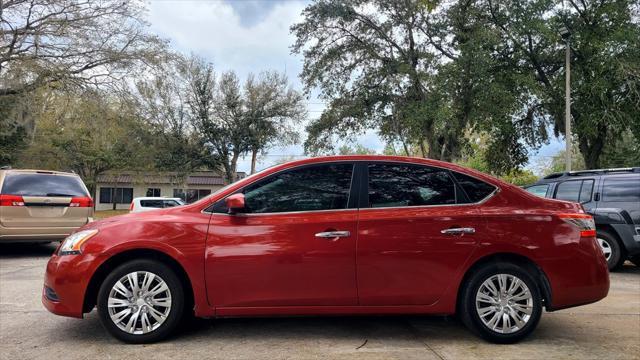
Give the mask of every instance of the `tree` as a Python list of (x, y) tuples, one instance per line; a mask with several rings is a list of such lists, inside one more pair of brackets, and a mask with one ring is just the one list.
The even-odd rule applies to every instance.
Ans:
[(0, 2), (0, 67), (0, 95), (23, 94), (45, 85), (66, 86), (91, 86), (119, 81), (138, 64), (153, 62), (157, 56), (163, 54), (165, 43), (156, 36), (146, 33), (147, 24), (143, 21), (144, 9), (141, 2), (135, 1), (109, 0), (94, 1), (80, 0), (10, 0)]
[(221, 74), (217, 81), (212, 65), (201, 59), (193, 58), (188, 65), (188, 89), (187, 100), (195, 129), (203, 144), (208, 150), (212, 165), (217, 165), (223, 168), (228, 182), (235, 182), (237, 175), (237, 163), (240, 156), (252, 153), (252, 172), (254, 172), (257, 154), (277, 142), (283, 143), (293, 141), (297, 136), (293, 126), (303, 119), (305, 112), (299, 92), (291, 90), (285, 76), (274, 72), (261, 74), (257, 80), (250, 74), (243, 88), (237, 75), (231, 71)]
[(95, 194), (95, 185), (98, 176), (111, 169), (134, 167), (141, 168), (150, 163), (147, 157), (149, 152), (144, 140), (144, 125), (118, 102), (112, 99), (107, 94), (90, 91), (80, 94), (65, 94), (52, 96), (38, 121), (39, 126), (33, 141), (21, 155), (21, 165), (29, 167), (73, 171), (84, 180), (91, 194)]
[(253, 74), (249, 75), (244, 87), (244, 94), (246, 107), (245, 111), (250, 132), (251, 173), (256, 173), (256, 162), (258, 153), (267, 149), (274, 145), (287, 145), (297, 142), (298, 134), (295, 128), (306, 116), (306, 112), (302, 94), (291, 88), (285, 75), (273, 71), (261, 73), (256, 80)]
[(363, 145), (358, 143), (353, 147), (350, 146), (345, 144), (338, 149), (338, 154), (341, 155), (375, 155), (377, 152), (373, 149), (368, 148)]
[(494, 147), (512, 147), (510, 151), (494, 151), (496, 169), (503, 172), (526, 162), (526, 146), (538, 146), (546, 133), (540, 133), (534, 109), (527, 109), (527, 98), (512, 91), (525, 81), (517, 71), (511, 71), (518, 65), (507, 63), (501, 54), (498, 33), (490, 24), (482, 3), (474, 1), (459, 1), (451, 3), (416, 1), (372, 1), (348, 2), (330, 0), (313, 3), (304, 10), (304, 20), (291, 28), (297, 39), (292, 51), (304, 54), (305, 61), (302, 76), (307, 89), (319, 87), (323, 98), (329, 101), (329, 105), (322, 115), (307, 128), (309, 135), (304, 147), (311, 153), (329, 152), (333, 136), (344, 137), (374, 126), (388, 143), (398, 144), (405, 154), (416, 153), (422, 156), (451, 161), (459, 158), (468, 145), (466, 135), (471, 131), (491, 133)]
[(536, 80), (535, 84), (524, 89), (553, 122), (556, 134), (564, 133), (564, 46), (558, 34), (561, 25), (571, 30), (571, 67), (572, 71), (571, 94), (572, 103), (571, 117), (580, 152), (584, 158), (587, 168), (599, 168), (604, 147), (623, 133), (632, 131), (637, 137), (640, 132), (640, 121), (636, 110), (640, 102), (640, 28), (637, 15), (638, 3), (630, 0), (588, 1), (568, 1), (565, 11), (552, 0), (520, 1), (498, 1), (486, 0), (493, 24), (501, 31), (502, 42), (515, 63), (522, 64)]
[(137, 82), (133, 93), (125, 93), (124, 98), (131, 102), (132, 108), (137, 109), (136, 114), (148, 124), (150, 129), (150, 141), (153, 145), (155, 157), (154, 162), (156, 168), (166, 171), (174, 171), (184, 176), (194, 170), (204, 166), (207, 161), (199, 135), (195, 132), (194, 119), (190, 114), (186, 99), (188, 92), (186, 59), (179, 57), (161, 67), (152, 77)]

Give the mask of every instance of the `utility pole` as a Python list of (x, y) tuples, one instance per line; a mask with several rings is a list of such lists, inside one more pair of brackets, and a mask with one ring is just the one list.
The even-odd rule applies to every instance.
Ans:
[(566, 165), (565, 167), (567, 172), (571, 171), (571, 152), (572, 144), (571, 137), (572, 139), (571, 126), (571, 110), (570, 77), (570, 55), (571, 51), (570, 46), (570, 40), (571, 32), (565, 27), (560, 28), (560, 34), (565, 41), (565, 149)]

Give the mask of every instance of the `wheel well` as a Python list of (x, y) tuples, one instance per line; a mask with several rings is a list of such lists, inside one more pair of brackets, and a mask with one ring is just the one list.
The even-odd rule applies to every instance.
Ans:
[(464, 285), (468, 279), (476, 270), (489, 263), (496, 262), (508, 262), (522, 267), (528, 271), (533, 277), (537, 284), (543, 298), (543, 304), (547, 309), (547, 311), (551, 311), (552, 297), (550, 284), (542, 269), (530, 259), (524, 256), (512, 253), (498, 253), (486, 256), (476, 261), (466, 272), (459, 286), (457, 300), (459, 306)]
[(179, 278), (185, 290), (185, 309), (193, 309), (194, 301), (193, 288), (186, 272), (180, 264), (176, 260), (164, 253), (159, 251), (146, 249), (136, 249), (122, 252), (115, 255), (106, 261), (96, 270), (91, 279), (85, 293), (83, 305), (83, 313), (90, 312), (96, 304), (99, 289), (102, 283), (111, 271), (120, 265), (129, 261), (142, 258), (147, 259), (152, 259), (163, 263), (171, 268)]
[(612, 237), (614, 241), (616, 241), (619, 247), (621, 252), (621, 256), (624, 258), (626, 255), (626, 247), (624, 243), (622, 241), (617, 231), (609, 224), (598, 224), (596, 227), (596, 231), (599, 232), (603, 232)]

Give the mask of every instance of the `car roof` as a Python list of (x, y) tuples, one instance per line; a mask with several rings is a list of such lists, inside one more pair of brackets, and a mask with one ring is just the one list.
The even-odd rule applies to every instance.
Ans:
[(11, 173), (25, 173), (46, 174), (60, 175), (71, 176), (79, 176), (75, 173), (71, 172), (66, 172), (50, 170), (27, 169), (14, 169), (10, 168), (12, 169), (0, 169), (0, 174), (2, 173), (6, 174)]
[(512, 185), (485, 173), (453, 163), (437, 160), (419, 157), (380, 155), (332, 155), (330, 156), (322, 156), (306, 158), (292, 161), (272, 166), (265, 169), (240, 180), (244, 184), (260, 174), (267, 175), (298, 166), (324, 163), (328, 162), (355, 161), (390, 162), (395, 162), (430, 166), (442, 168), (462, 173), (497, 186), (508, 187)]

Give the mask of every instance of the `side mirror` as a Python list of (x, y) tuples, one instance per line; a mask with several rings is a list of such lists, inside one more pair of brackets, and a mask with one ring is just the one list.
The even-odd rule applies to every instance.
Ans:
[(225, 199), (225, 203), (229, 210), (229, 214), (234, 214), (238, 212), (244, 208), (245, 206), (245, 198), (244, 194), (240, 193), (238, 193), (230, 196)]

